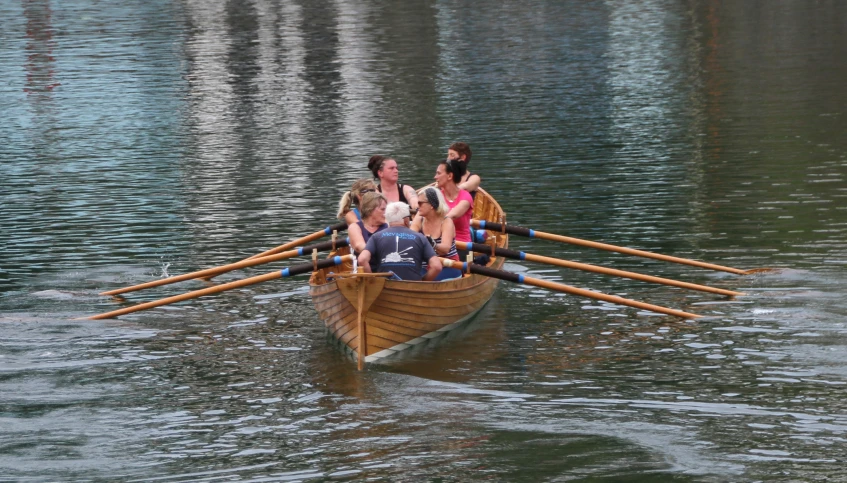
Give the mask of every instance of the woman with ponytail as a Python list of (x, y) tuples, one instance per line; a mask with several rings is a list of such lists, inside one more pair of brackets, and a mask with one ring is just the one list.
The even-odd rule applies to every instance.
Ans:
[(344, 219), (348, 226), (362, 220), (360, 209), (362, 202), (362, 197), (367, 193), (376, 191), (376, 185), (371, 179), (360, 179), (354, 182), (350, 190), (343, 195), (339, 203), (339, 209), (337, 215), (337, 219)]
[(481, 182), (480, 176), (469, 171), (468, 167), (472, 154), (470, 146), (466, 143), (462, 142), (454, 142), (449, 147), (447, 153), (447, 159), (465, 162), (466, 170), (459, 183), (459, 187), (468, 191), (474, 199)]
[[(472, 242), (470, 227), (470, 223), (473, 213), (473, 199), (469, 193), (458, 186), (467, 169), (464, 162), (453, 160), (444, 160), (439, 163), (434, 178), (444, 197), (449, 210), (445, 217), (452, 219), (455, 227), (456, 241)], [(468, 253), (460, 249), (459, 254), (461, 259)]]

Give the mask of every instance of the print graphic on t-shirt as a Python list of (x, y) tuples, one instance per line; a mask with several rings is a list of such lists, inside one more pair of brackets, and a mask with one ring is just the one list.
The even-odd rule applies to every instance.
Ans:
[(399, 249), (399, 237), (395, 236), (396, 246), (395, 252), (389, 253), (382, 259), (382, 263), (401, 263), (405, 262), (414, 263), (414, 259), (410, 257), (411, 258), (404, 258), (400, 255), (406, 253), (414, 247), (408, 247), (401, 252)]

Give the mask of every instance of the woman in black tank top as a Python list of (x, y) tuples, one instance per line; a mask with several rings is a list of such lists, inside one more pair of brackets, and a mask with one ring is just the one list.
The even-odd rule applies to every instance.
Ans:
[(385, 195), (389, 202), (397, 201), (407, 203), (412, 211), (418, 210), (418, 201), (416, 192), (411, 186), (398, 183), (399, 173), (396, 160), (392, 158), (383, 156), (376, 155), (371, 157), (368, 164), (368, 168), (372, 171), (375, 179), (379, 180), (377, 190)]
[[(448, 147), (447, 160), (454, 160), (463, 161), (467, 167), (470, 161), (472, 153), (470, 147), (467, 143), (459, 142), (455, 142)], [(472, 198), (474, 198), (481, 183), (481, 176), (472, 173), (468, 170), (462, 177), (458, 185), (460, 189), (464, 189), (470, 193)]]

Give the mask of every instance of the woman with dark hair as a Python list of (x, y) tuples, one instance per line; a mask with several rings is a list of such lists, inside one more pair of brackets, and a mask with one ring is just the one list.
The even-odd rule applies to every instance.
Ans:
[[(457, 186), (466, 170), (465, 162), (450, 160), (444, 160), (439, 163), (434, 178), (444, 197), (449, 210), (445, 217), (452, 219), (455, 227), (456, 241), (472, 242), (470, 227), (470, 223), (473, 213), (473, 199), (469, 193)], [(458, 252), (461, 258), (468, 253), (462, 250)]]
[(362, 220), (349, 225), (348, 228), (348, 235), (350, 242), (350, 247), (354, 249), (356, 253), (360, 253), (365, 247), (368, 241), (373, 234), (388, 227), (385, 221), (385, 209), (388, 203), (386, 199), (382, 194), (374, 192), (369, 192), (362, 196), (362, 201), (360, 209)]
[[(448, 210), (447, 204), (440, 190), (432, 187), (428, 187), (419, 192), (419, 210), (410, 227), (414, 231), (424, 234), (439, 256), (453, 260), (459, 261), (459, 257), (455, 242), (455, 227), (452, 219), (446, 217)], [(461, 277), (462, 273), (460, 269), (443, 267), (441, 273), (437, 276), (436, 281)]]
[[(462, 142), (454, 142), (448, 147), (447, 160), (456, 160), (464, 162), (467, 168), (471, 158), (472, 154), (470, 146), (466, 143)], [(459, 181), (459, 187), (469, 192), (474, 199), (481, 182), (481, 179), (479, 175), (472, 173), (468, 169)]]
[(413, 211), (418, 210), (418, 198), (415, 190), (411, 186), (398, 183), (399, 175), (398, 165), (394, 158), (378, 155), (370, 157), (368, 164), (368, 168), (372, 171), (375, 180), (378, 180), (377, 191), (385, 195), (386, 199), (390, 202), (403, 202), (408, 204)]
[(371, 179), (360, 179), (354, 182), (350, 190), (344, 194), (339, 203), (339, 209), (337, 215), (337, 219), (344, 219), (348, 226), (362, 220), (362, 217), (359, 209), (362, 203), (362, 196), (367, 193), (376, 191), (376, 185)]

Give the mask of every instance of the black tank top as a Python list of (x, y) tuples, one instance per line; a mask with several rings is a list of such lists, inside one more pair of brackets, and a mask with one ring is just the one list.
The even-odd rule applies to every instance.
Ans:
[[(407, 199), (406, 198), (403, 191), (404, 185), (399, 183), (396, 185), (398, 186), (399, 200), (397, 201), (409, 204)], [(381, 186), (382, 185), (378, 185), (376, 190), (382, 193)]]
[[(474, 200), (477, 193), (477, 190), (473, 190), (475, 191), (470, 191), (469, 193), (471, 196), (473, 201)], [(467, 173), (468, 177), (468, 179), (474, 174), (468, 171)]]

